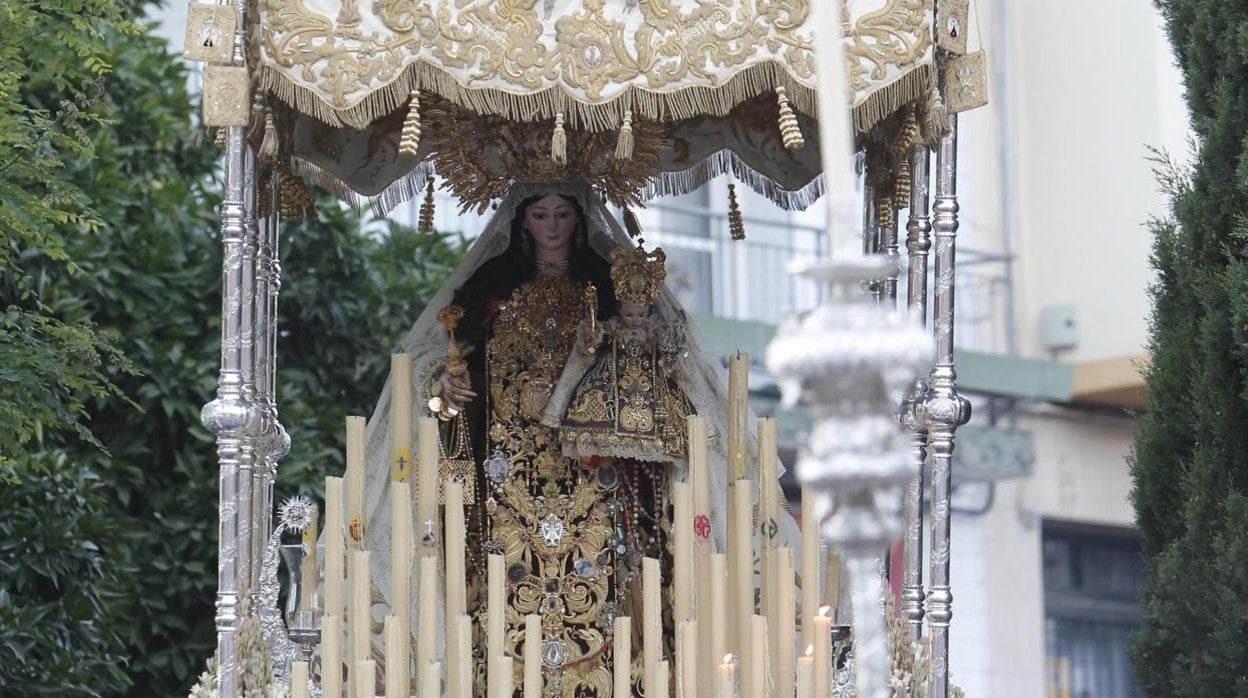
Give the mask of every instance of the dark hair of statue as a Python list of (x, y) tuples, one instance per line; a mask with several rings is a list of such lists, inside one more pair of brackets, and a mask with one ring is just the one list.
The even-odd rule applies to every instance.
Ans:
[[(525, 245), (523, 237), (529, 234), (523, 228), (528, 207), (546, 195), (540, 194), (525, 199), (518, 205), (510, 226), (509, 247), (501, 254), (482, 264), (455, 294), (455, 302), (465, 309), (469, 324), (485, 321), (484, 314), (491, 298), (501, 301), (506, 301), (517, 288), (537, 275), (532, 243)], [(582, 282), (592, 282), (598, 290), (599, 317), (603, 319), (615, 315), (617, 304), (610, 275), (610, 263), (591, 248), (588, 241), (588, 227), (582, 206), (574, 197), (558, 195), (573, 206), (577, 222), (572, 241), (569, 247), (569, 278)]]

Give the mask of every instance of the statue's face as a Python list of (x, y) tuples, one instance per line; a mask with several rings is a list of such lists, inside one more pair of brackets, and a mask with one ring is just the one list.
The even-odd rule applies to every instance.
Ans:
[(572, 203), (558, 195), (550, 194), (531, 204), (525, 212), (524, 228), (532, 238), (538, 258), (547, 260), (558, 259), (566, 259), (577, 224), (576, 211)]
[(625, 302), (620, 302), (618, 314), (620, 323), (625, 327), (631, 329), (640, 327), (644, 325), (649, 313), (649, 306), (645, 304)]

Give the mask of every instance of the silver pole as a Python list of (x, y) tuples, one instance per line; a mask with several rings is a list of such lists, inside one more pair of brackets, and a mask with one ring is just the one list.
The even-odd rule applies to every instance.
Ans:
[(898, 209), (889, 203), (891, 216), (888, 225), (880, 227), (881, 249), (884, 255), (888, 257), (891, 263), (888, 276), (884, 278), (882, 293), (884, 300), (894, 307), (896, 307), (899, 269), (899, 238)]
[(936, 162), (937, 175), (934, 210), (935, 252), (935, 287), (934, 314), (935, 358), (923, 404), (924, 424), (928, 432), (928, 449), (931, 465), (931, 533), (930, 588), (927, 598), (927, 616), (932, 639), (932, 669), (929, 695), (933, 698), (948, 698), (949, 632), (952, 596), (950, 589), (950, 509), (951, 467), (955, 430), (970, 419), (970, 403), (957, 392), (954, 362), (954, 303), (955, 247), (959, 208), (956, 195), (957, 115), (952, 113), (949, 117), (949, 130), (940, 140)]
[(256, 446), (257, 471), (253, 474), (252, 507), (255, 530), (252, 540), (252, 564), (261, 564), (272, 526), (273, 504), (273, 487), (278, 461), (289, 451), (289, 438), (278, 419), (275, 397), (276, 308), (280, 279), (280, 264), (278, 258), (278, 220), (275, 179), (270, 179), (268, 188), (258, 194), (267, 200), (268, 215), (258, 220), (259, 241), (257, 259), (256, 322), (256, 386), (257, 404), (263, 415), (263, 427)]
[[(245, 379), (241, 368), (242, 340), (242, 294), (245, 239), (246, 235), (244, 201), (246, 159), (243, 127), (227, 127), (226, 131), (225, 166), (221, 235), (223, 248), (222, 279), (221, 364), (216, 398), (204, 406), (200, 421), (216, 436), (219, 467), (218, 585), (215, 619), (218, 663), (217, 692), (219, 698), (236, 698), (238, 681), (235, 648), (235, 633), (238, 621), (238, 585), (239, 471), (243, 456), (243, 442), (259, 423), (259, 414), (244, 392)], [(245, 65), (246, 2), (239, 0), (236, 4), (238, 20), (233, 49), (233, 65)]]
[[(255, 378), (255, 330), (256, 262), (258, 239), (256, 208), (255, 154), (252, 148), (244, 141), (243, 198), (244, 234), (243, 238), (239, 295), (239, 369), (242, 379), (243, 399), (257, 408), (259, 419), (264, 417), (258, 406)], [(255, 513), (252, 506), (253, 479), (256, 459), (255, 438), (258, 428), (242, 434), (239, 453), (237, 538), (240, 554), (238, 560), (239, 589), (254, 597), (260, 560), (253, 560), (252, 530), (255, 524)]]
[[(920, 376), (903, 399), (901, 413), (903, 429), (909, 433), (913, 475), (905, 490), (903, 502), (904, 533), (903, 540), (903, 582), (901, 595), (902, 611), (909, 625), (911, 638), (917, 640), (922, 636), (924, 595), (922, 562), (923, 534), (923, 510), (922, 506), (923, 472), (926, 460), (927, 434), (918, 411), (927, 390), (926, 381)], [(931, 245), (930, 234), (932, 228), (928, 203), (930, 151), (925, 143), (912, 145), (909, 155), (912, 180), (910, 195), (906, 245), (909, 256), (907, 287), (907, 307), (920, 323), (926, 325), (928, 256)]]

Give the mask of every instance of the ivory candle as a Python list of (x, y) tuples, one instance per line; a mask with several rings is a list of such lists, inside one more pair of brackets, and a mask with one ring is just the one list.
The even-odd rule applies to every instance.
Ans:
[(797, 659), (796, 680), (797, 684), (796, 693), (796, 698), (814, 698), (814, 681), (813, 677), (814, 657), (813, 658), (814, 649), (813, 645), (809, 645), (806, 650), (805, 655)]
[(818, 611), (820, 595), (819, 574), (819, 523), (815, 514), (814, 499), (814, 491), (804, 485), (801, 489), (800, 515), (801, 519), (801, 606), (802, 646), (814, 644), (813, 633), (813, 619)]
[(440, 678), (441, 678), (442, 663), (434, 661), (421, 669), (420, 698), (442, 698)]
[[(410, 638), (411, 622), (410, 614), (411, 566), (411, 524), (409, 486), (406, 482), (391, 480), (390, 485), (391, 523), (391, 600), (400, 638)], [(410, 658), (410, 650), (405, 648), (402, 659), (406, 663)], [(404, 647), (408, 648), (408, 643), (404, 642)]]
[(658, 664), (661, 659), (662, 645), (661, 607), (660, 603), (661, 583), (659, 563), (656, 558), (645, 557), (642, 564), (643, 578), (643, 666), (646, 696), (659, 696), (658, 677)]
[(752, 615), (750, 629), (752, 653), (750, 670), (747, 674), (749, 682), (748, 694), (750, 698), (766, 698), (765, 689), (767, 670), (765, 649), (768, 645), (768, 627), (766, 618), (759, 615)]
[(313, 611), (312, 601), (315, 596), (318, 579), (317, 544), (318, 524), (318, 507), (313, 503), (311, 510), (311, 517), (308, 527), (302, 532), (301, 541), (304, 547), (304, 551), (301, 563), (300, 587), (298, 608), (302, 611)]
[(514, 693), (514, 661), (512, 657), (508, 656), (499, 656), (496, 660), (498, 673), (499, 677), (497, 698), (511, 698)]
[(844, 37), (841, 20), (841, 0), (825, 0), (811, 5), (814, 23), (817, 64), (817, 108), (821, 158), (826, 179), (825, 187), (829, 195), (853, 192), (855, 181), (852, 165), (851, 134), (848, 115), (849, 103), (846, 93), (846, 75), (844, 67)]
[(693, 545), (691, 489), (687, 482), (677, 482), (672, 484), (674, 553), (672, 582), (674, 621), (677, 627), (683, 622), (693, 618), (692, 551)]
[(487, 577), (488, 590), (487, 615), (487, 657), (491, 659), (487, 662), (488, 686), (501, 685), (502, 678), (496, 674), (499, 670), (495, 659), (500, 657), (503, 653), (505, 611), (504, 578), (504, 556), (491, 554), (488, 556)]
[(344, 552), (345, 542), (343, 536), (343, 479), (338, 477), (325, 477), (325, 496), (326, 516), (324, 534), (325, 540), (324, 585), (325, 590), (323, 614), (338, 616), (341, 620), (344, 608), (343, 588), (344, 576)]
[(449, 676), (452, 671), (457, 678), (458, 693), (448, 691), (449, 698), (472, 698), (474, 668), (472, 642), (472, 621), (471, 616), (465, 614), (458, 617), (456, 637), (459, 651), (451, 655)]
[(436, 587), (437, 581), (437, 557), (424, 557), (419, 560), (419, 579), (420, 587), (417, 650), (417, 660), (420, 674), (426, 673), (428, 667), (436, 661), (437, 649), (436, 645), (437, 637), (438, 619)]
[(291, 668), (291, 675), (290, 698), (309, 698), (308, 682), (309, 669), (308, 662), (304, 661), (293, 661)]
[(385, 658), (385, 698), (409, 698), (410, 693), (409, 688), (407, 654), (407, 647), (408, 643), (404, 641), (399, 622), (397, 617), (392, 614), (385, 617), (384, 622)]
[(525, 618), (525, 636), (523, 670), (524, 679), (523, 690), (523, 698), (541, 698), (542, 685), (541, 668), (541, 619), (539, 615), (529, 613)]
[(321, 682), (323, 698), (341, 698), (342, 678), (342, 659), (341, 655), (342, 625), (340, 616), (334, 615), (324, 615), (322, 619), (321, 638)]
[(732, 607), (728, 610), (734, 621), (730, 628), (736, 628), (737, 652), (740, 662), (738, 670), (742, 688), (752, 685), (751, 673), (754, 666), (755, 641), (752, 631), (752, 618), (754, 610), (753, 536), (751, 523), (753, 504), (752, 483), (748, 480), (738, 480), (733, 486), (732, 494), (736, 512), (736, 522), (730, 536), (733, 568), (729, 570), (730, 578), (729, 588), (734, 592), (735, 598), (728, 600)]
[(390, 470), (392, 479), (406, 482), (409, 477), (412, 460), (411, 443), (412, 413), (412, 384), (411, 380), (412, 358), (410, 354), (402, 353), (391, 354), (391, 394), (390, 415), (391, 453)]
[(466, 613), (466, 579), (465, 572), (466, 532), (464, 508), (464, 491), (462, 483), (449, 479), (444, 482), (445, 520), (446, 588), (446, 609), (448, 618), (456, 618)]
[[(350, 563), (350, 594), (349, 613), (347, 618), (348, 628), (348, 658), (352, 668), (369, 656), (371, 643), (369, 579), (370, 552), (357, 550), (352, 552)], [(357, 686), (356, 682), (352, 681), (351, 686)]]
[[(417, 515), (418, 529), (417, 533), (421, 538), (418, 556), (422, 558), (436, 555), (437, 551), (438, 530), (437, 497), (438, 475), (438, 428), (437, 419), (432, 417), (423, 417), (418, 421), (417, 446), (418, 452)], [(427, 592), (422, 588), (419, 592), (423, 595)], [(426, 537), (429, 532), (433, 534), (432, 538)]]
[(670, 665), (668, 661), (664, 660), (657, 663), (655, 685), (657, 690), (654, 695), (659, 696), (669, 696), (670, 680)]
[(774, 617), (769, 619), (772, 649), (771, 654), (773, 684), (776, 695), (786, 698), (794, 695), (794, 615), (795, 611), (794, 588), (794, 573), (793, 552), (791, 548), (781, 547), (773, 551), (773, 566), (776, 589), (774, 608), (778, 609)]
[(357, 549), (362, 547), (364, 538), (365, 516), (364, 447), (365, 418), (357, 416), (347, 416), (346, 421), (346, 499), (347, 529), (350, 546)]
[(830, 675), (831, 657), (830, 639), (831, 635), (831, 618), (826, 615), (830, 610), (826, 605), (820, 609), (817, 615), (813, 618), (814, 650), (813, 684), (816, 697), (830, 695), (831, 689), (831, 679)]
[(712, 548), (711, 522), (709, 501), (710, 495), (708, 456), (707, 422), (705, 416), (691, 415), (687, 419), (687, 434), (693, 522), (692, 527), (695, 561), (695, 617), (700, 620), (698, 627), (698, 643), (704, 650), (699, 656), (698, 673), (707, 678), (700, 684), (699, 698), (714, 698), (714, 683), (710, 678), (714, 672), (716, 658), (723, 655), (704, 651), (712, 645), (711, 624), (709, 617), (711, 590), (711, 574), (710, 563)]
[(749, 355), (739, 352), (729, 356), (729, 401), (728, 408), (727, 439), (729, 470), (734, 481), (745, 477), (745, 468), (747, 456), (748, 375)]
[(631, 644), (632, 634), (631, 618), (627, 616), (616, 616), (614, 623), (614, 653), (613, 662), (614, 696), (631, 696), (632, 656)]
[(375, 660), (359, 660), (352, 666), (352, 684), (355, 698), (375, 698), (376, 674)]
[(711, 641), (709, 645), (712, 660), (727, 654), (725, 629), (726, 623), (726, 555), (716, 553), (711, 556), (711, 586), (709, 614), (711, 633)]
[(678, 664), (677, 668), (680, 698), (697, 698), (698, 694), (698, 621), (685, 621), (678, 629)]
[(758, 495), (759, 499), (759, 516), (760, 568), (762, 572), (762, 609), (769, 618), (774, 614), (774, 584), (769, 577), (772, 571), (770, 564), (771, 553), (776, 546), (776, 535), (778, 531), (778, 498), (780, 493), (778, 475), (778, 457), (775, 418), (760, 418), (757, 423), (757, 438), (759, 465)]
[(841, 558), (836, 549), (830, 545), (827, 551), (824, 568), (824, 593), (823, 604), (832, 608), (833, 612), (831, 617), (836, 620), (840, 606)]
[(718, 665), (716, 673), (717, 683), (717, 698), (736, 698), (735, 681), (735, 668), (732, 662), (733, 658), (732, 655), (725, 655), (722, 663)]

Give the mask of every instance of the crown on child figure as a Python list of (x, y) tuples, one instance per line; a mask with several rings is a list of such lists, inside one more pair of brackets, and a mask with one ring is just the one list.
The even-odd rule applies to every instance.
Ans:
[(642, 247), (643, 240), (638, 239), (637, 247), (633, 248), (618, 247), (613, 250), (611, 264), (611, 276), (616, 297), (621, 302), (649, 305), (655, 301), (662, 290), (665, 277), (665, 252), (659, 247), (647, 253)]

